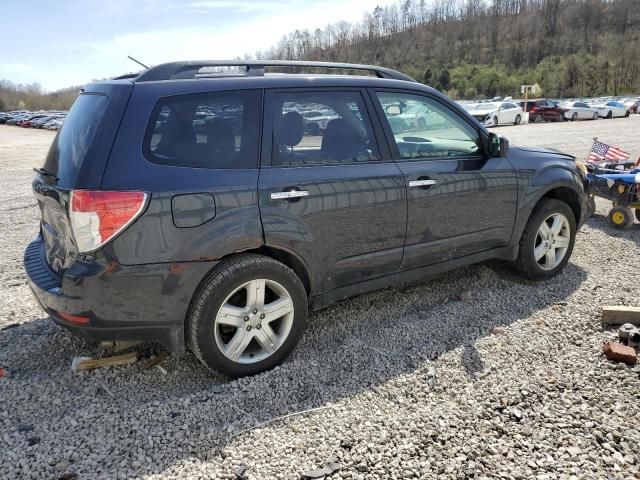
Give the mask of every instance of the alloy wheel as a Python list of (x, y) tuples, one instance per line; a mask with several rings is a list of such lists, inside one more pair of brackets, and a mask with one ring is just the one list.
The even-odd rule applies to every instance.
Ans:
[(534, 242), (534, 254), (535, 260), (540, 268), (544, 270), (552, 270), (558, 266), (564, 258), (570, 245), (571, 233), (569, 221), (563, 213), (553, 213), (544, 220), (538, 230)]
[(215, 340), (218, 347), (225, 357), (234, 362), (247, 364), (260, 362), (270, 356), (284, 344), (288, 337), (292, 327), (294, 318), (294, 306), (292, 298), (288, 291), (281, 285), (273, 280), (263, 279), (254, 279), (236, 288), (225, 300), (215, 316)]

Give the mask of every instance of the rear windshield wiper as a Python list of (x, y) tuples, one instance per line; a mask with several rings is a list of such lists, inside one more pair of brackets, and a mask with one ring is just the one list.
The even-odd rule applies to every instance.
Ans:
[(57, 181), (59, 181), (59, 178), (54, 174), (48, 171), (43, 168), (38, 168), (34, 167), (33, 169), (35, 172), (40, 174), (44, 176), (50, 177), (56, 180)]

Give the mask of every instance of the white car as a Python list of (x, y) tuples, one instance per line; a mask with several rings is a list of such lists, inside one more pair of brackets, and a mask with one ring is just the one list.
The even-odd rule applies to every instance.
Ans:
[(599, 118), (599, 112), (597, 109), (589, 107), (589, 105), (580, 101), (573, 101), (569, 102), (560, 103), (560, 108), (564, 109), (564, 118), (567, 120), (595, 120)]
[(600, 117), (602, 118), (629, 117), (629, 111), (627, 107), (623, 104), (619, 102), (615, 101), (610, 101), (600, 104), (592, 104), (591, 107), (597, 110)]
[(486, 126), (496, 126), (500, 124), (513, 124), (517, 125), (521, 123), (524, 115), (522, 108), (514, 103), (508, 102), (494, 102), (490, 103), (480, 103), (468, 112)]

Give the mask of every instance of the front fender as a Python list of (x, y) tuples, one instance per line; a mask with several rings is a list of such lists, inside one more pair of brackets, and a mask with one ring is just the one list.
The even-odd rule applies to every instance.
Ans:
[(519, 193), (518, 206), (518, 212), (512, 236), (512, 243), (517, 243), (535, 207), (543, 197), (562, 198), (566, 193), (567, 189), (574, 193), (578, 201), (579, 215), (577, 228), (584, 222), (586, 214), (587, 194), (583, 184), (583, 180), (574, 163), (564, 162), (551, 162), (540, 169), (534, 170), (518, 170)]

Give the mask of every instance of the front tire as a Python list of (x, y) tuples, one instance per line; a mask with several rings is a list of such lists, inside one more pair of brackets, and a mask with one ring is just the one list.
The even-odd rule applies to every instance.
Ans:
[(538, 280), (552, 277), (564, 268), (570, 257), (575, 243), (576, 227), (576, 221), (572, 210), (565, 202), (548, 198), (540, 201), (531, 215), (521, 237), (518, 256), (515, 266), (519, 273), (528, 278)]
[(187, 321), (187, 340), (189, 347), (203, 365), (212, 370), (216, 370), (235, 378), (251, 375), (273, 368), (287, 358), (296, 346), (304, 331), (308, 309), (306, 292), (298, 276), (285, 265), (269, 257), (251, 254), (234, 257), (223, 262), (214, 269), (196, 294)]
[(609, 119), (613, 118), (613, 114), (612, 111), (609, 111), (606, 116), (606, 117), (604, 118)]
[(576, 121), (578, 118), (578, 114), (575, 112), (574, 112), (571, 118), (572, 121)]

